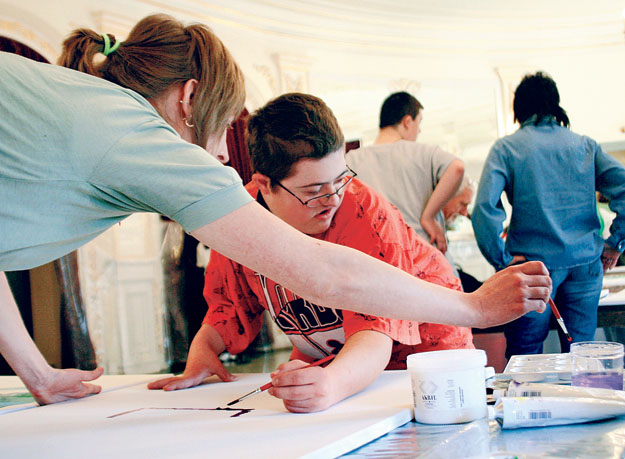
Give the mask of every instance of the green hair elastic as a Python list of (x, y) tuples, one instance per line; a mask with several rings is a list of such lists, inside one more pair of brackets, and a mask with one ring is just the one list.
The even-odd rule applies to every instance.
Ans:
[(105, 56), (108, 56), (116, 51), (119, 47), (121, 43), (121, 41), (116, 41), (111, 47), (110, 40), (108, 34), (102, 34), (102, 35), (104, 42), (104, 48), (102, 52)]

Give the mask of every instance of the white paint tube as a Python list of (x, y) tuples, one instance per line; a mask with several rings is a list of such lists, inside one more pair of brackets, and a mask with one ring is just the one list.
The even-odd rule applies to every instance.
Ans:
[(494, 398), (498, 399), (503, 396), (514, 397), (586, 397), (625, 402), (625, 391), (611, 389), (583, 387), (544, 383), (532, 383), (511, 381), (506, 391), (498, 390), (493, 391)]
[(625, 401), (619, 401), (580, 397), (501, 397), (494, 406), (489, 406), (489, 419), (496, 419), (503, 429), (510, 429), (530, 427), (538, 427), (558, 425), (575, 424), (604, 419), (625, 415)]

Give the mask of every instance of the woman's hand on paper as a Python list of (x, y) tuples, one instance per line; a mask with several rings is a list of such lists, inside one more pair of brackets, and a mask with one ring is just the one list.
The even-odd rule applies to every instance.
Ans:
[(531, 311), (543, 312), (552, 290), (552, 283), (547, 269), (543, 263), (538, 261), (531, 261), (518, 265), (512, 266), (498, 272), (485, 281), (479, 289), (467, 295), (473, 296), (478, 317), (475, 321), (475, 327), (485, 328), (506, 323), (519, 317)]
[(102, 389), (98, 385), (86, 383), (85, 381), (91, 381), (101, 376), (103, 372), (103, 368), (98, 368), (94, 370), (89, 371), (74, 369), (50, 369), (52, 370), (43, 382), (39, 382), (36, 384), (26, 384), (29, 390), (37, 402), (41, 405), (51, 404), (72, 399), (82, 398), (86, 396), (99, 393)]
[(102, 367), (89, 371), (74, 369), (55, 369), (50, 366), (34, 343), (24, 325), (4, 272), (0, 272), (0, 324), (0, 352), (15, 372), (21, 379), (37, 402), (42, 405), (50, 404), (76, 398), (80, 398), (101, 392), (101, 386), (86, 383), (83, 381), (91, 381), (101, 376), (103, 372)]

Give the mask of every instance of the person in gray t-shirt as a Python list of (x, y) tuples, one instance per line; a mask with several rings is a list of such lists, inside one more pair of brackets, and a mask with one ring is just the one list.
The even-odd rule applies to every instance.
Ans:
[(416, 98), (405, 92), (398, 92), (390, 95), (383, 103), (380, 115), (379, 133), (373, 145), (350, 151), (347, 157), (348, 165), (357, 172), (360, 179), (377, 190), (399, 209), (407, 223), (423, 238), (444, 253), (448, 250), (441, 209), (457, 191), (462, 180), (464, 172), (464, 164), (461, 160), (437, 146), (424, 144), (416, 142), (423, 116), (423, 106)]

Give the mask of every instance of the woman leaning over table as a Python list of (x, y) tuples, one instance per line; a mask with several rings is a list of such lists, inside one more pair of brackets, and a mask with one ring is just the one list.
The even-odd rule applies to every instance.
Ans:
[[(532, 310), (543, 310), (552, 285), (542, 263), (530, 263), (498, 274), (474, 294), (465, 294), (426, 283), (357, 251), (312, 239), (273, 216), (252, 200), (234, 171), (220, 164), (207, 150), (216, 156), (225, 154), (225, 128), (242, 110), (245, 96), (242, 73), (225, 47), (206, 25), (185, 25), (169, 16), (157, 15), (140, 20), (123, 43), (84, 28), (74, 31), (65, 42), (59, 64), (72, 69), (36, 63), (14, 55), (0, 53), (0, 191), (0, 272), (34, 267), (68, 253), (134, 212), (156, 212), (179, 222), (192, 235), (225, 256), (277, 280), (291, 290), (320, 304), (353, 305), (358, 312), (432, 322), (485, 327), (510, 320)], [(103, 371), (54, 370), (44, 360), (25, 330), (3, 272), (0, 276), (0, 351), (40, 403), (51, 403), (99, 392), (99, 386), (82, 382), (96, 379)], [(106, 56), (102, 63), (95, 63), (98, 52)]]

